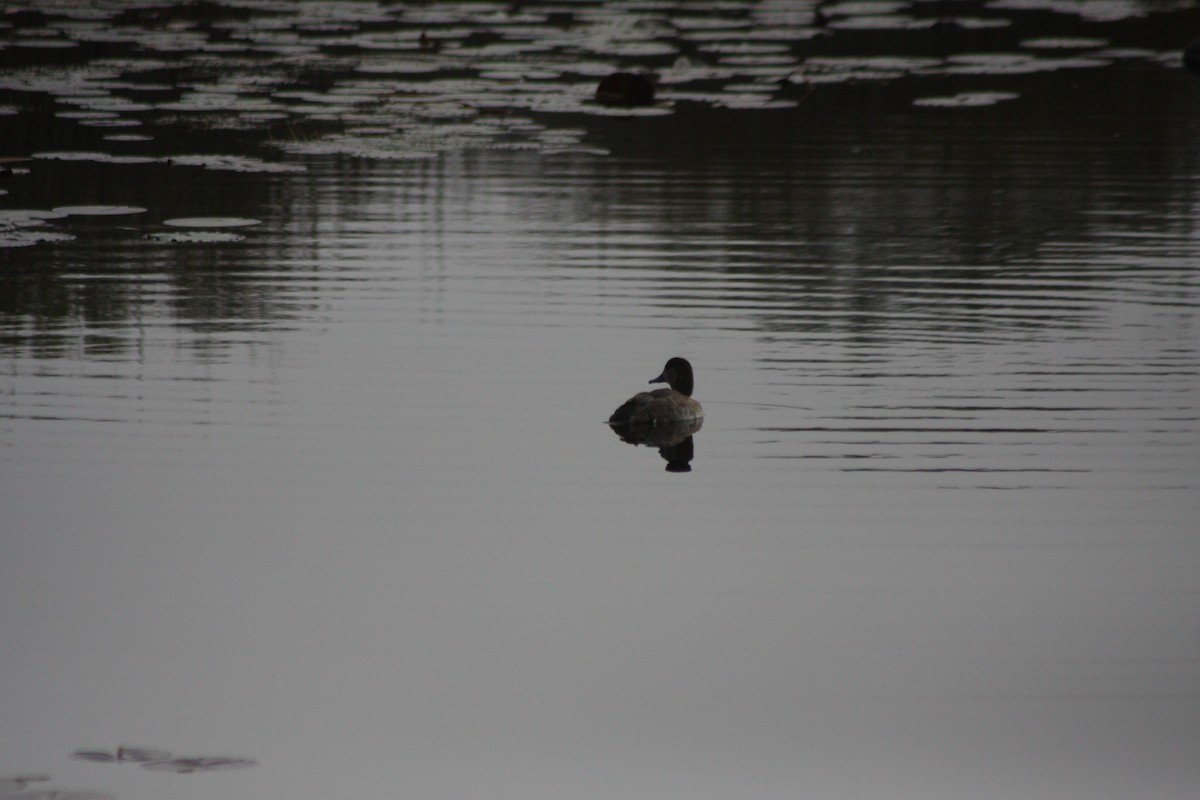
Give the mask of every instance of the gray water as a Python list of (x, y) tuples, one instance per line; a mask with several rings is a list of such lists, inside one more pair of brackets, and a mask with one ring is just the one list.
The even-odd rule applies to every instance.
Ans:
[[(298, 3), (298, 18), (252, 3), (253, 16), (213, 25), (103, 15), (98, 21), (19, 18), (9, 32), (0, 156), (22, 156), (0, 187), (0, 796), (97, 793), (124, 800), (353, 797), (472, 798), (1180, 798), (1200, 792), (1200, 155), (1200, 84), (1177, 65), (1195, 9), (1135, 4), (962, 4), (962, 17), (935, 29), (984, 37), (897, 45), (898, 35), (931, 36), (927, 4), (845, 4), (821, 27), (807, 5), (736, 3), (683, 12), (624, 4), (551, 7), (443, 3), (412, 7)], [(603, 421), (676, 354), (692, 360), (706, 417), (686, 473), (671, 472), (658, 449), (624, 444)], [(655, 108), (616, 112), (589, 104), (593, 75), (641, 55), (668, 75)], [(420, 114), (395, 75), (433, 58), (417, 88), (456, 108)], [(717, 41), (706, 75), (678, 78), (680, 43)], [(223, 48), (231, 31), (284, 59), (251, 68)], [(295, 58), (338, 75), (299, 97)], [(156, 47), (183, 50), (181, 63), (137, 66)], [(577, 42), (619, 42), (634, 42), (605, 60)], [(447, 46), (422, 55), (412, 42), (426, 28)], [(206, 105), (223, 90), (251, 116)], [(329, 110), (353, 87), (355, 109)]]

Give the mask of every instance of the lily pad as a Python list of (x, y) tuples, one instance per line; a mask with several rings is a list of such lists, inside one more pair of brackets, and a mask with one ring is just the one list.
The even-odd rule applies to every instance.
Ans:
[(306, 168), (302, 165), (263, 161), (257, 158), (228, 155), (181, 155), (173, 156), (169, 159), (172, 164), (188, 166), (198, 166), (213, 170), (253, 173), (295, 172), (303, 172)]
[(129, 215), (145, 213), (148, 209), (141, 207), (117, 205), (75, 205), (56, 207), (53, 211), (70, 216), (110, 216)]
[(229, 243), (242, 241), (246, 238), (239, 234), (221, 231), (171, 231), (167, 232), (158, 232), (147, 234), (145, 238), (151, 241), (176, 244), (200, 244)]
[(61, 119), (92, 120), (109, 119), (113, 119), (119, 116), (116, 111), (60, 111), (55, 113), (55, 116)]
[(1107, 39), (1083, 37), (1041, 37), (1022, 41), (1020, 46), (1036, 49), (1088, 49), (1104, 47), (1109, 43)]
[(142, 121), (131, 119), (117, 118), (115, 119), (90, 119), (81, 121), (80, 125), (87, 127), (114, 128), (119, 128), (138, 127), (142, 125)]
[(163, 224), (174, 227), (189, 228), (223, 228), (246, 227), (261, 224), (261, 220), (250, 218), (224, 217), (193, 217), (189, 218), (177, 218), (165, 220)]
[(74, 235), (66, 233), (46, 230), (32, 230), (6, 231), (0, 228), (0, 248), (25, 247), (45, 243), (65, 242), (75, 239)]
[(32, 157), (37, 159), (50, 160), (73, 161), (94, 161), (107, 159), (109, 154), (91, 151), (54, 151), (52, 152), (42, 152), (34, 153)]
[(45, 220), (66, 218), (67, 213), (57, 210), (27, 209), (6, 209), (0, 211), (0, 229), (8, 227), (24, 227), (44, 224)]
[(139, 747), (122, 746), (118, 748), (117, 757), (119, 761), (130, 761), (139, 763), (163, 760), (171, 758), (171, 753), (168, 751)]
[(168, 772), (179, 774), (189, 774), (200, 771), (219, 771), (237, 769), (253, 766), (257, 763), (250, 759), (231, 757), (193, 757), (143, 763), (143, 768), (151, 771)]
[(32, 156), (38, 159), (64, 161), (92, 161), (98, 163), (118, 164), (120, 165), (129, 164), (151, 163), (160, 160), (154, 157), (129, 155), (117, 155), (99, 152), (54, 152), (36, 153)]
[(913, 101), (913, 106), (928, 107), (961, 108), (990, 106), (1000, 102), (1017, 98), (1020, 94), (1009, 92), (968, 92), (949, 96), (920, 98)]
[(107, 751), (93, 750), (78, 750), (71, 755), (71, 758), (100, 763), (114, 763), (118, 760), (116, 755)]
[(26, 788), (29, 783), (48, 781), (50, 776), (42, 774), (21, 774), (23, 775), (0, 776), (0, 796), (6, 796), (11, 793), (18, 792)]
[(43, 49), (65, 49), (80, 46), (78, 41), (59, 39), (46, 39), (42, 40), (26, 39), (13, 42), (13, 46), (17, 47)]

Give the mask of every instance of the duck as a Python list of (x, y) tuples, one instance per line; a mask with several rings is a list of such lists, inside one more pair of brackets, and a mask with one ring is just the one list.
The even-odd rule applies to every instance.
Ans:
[(662, 388), (639, 393), (622, 404), (609, 418), (608, 424), (615, 427), (644, 428), (657, 429), (699, 422), (705, 416), (700, 403), (691, 397), (694, 386), (693, 368), (685, 358), (673, 357), (667, 361), (661, 374), (648, 383), (667, 383), (669, 388)]
[(1200, 39), (1193, 40), (1184, 50), (1182, 58), (1184, 68), (1188, 71), (1195, 74), (1200, 74)]
[(625, 72), (617, 72), (604, 77), (597, 86), (595, 98), (600, 104), (608, 106), (636, 107), (653, 105), (655, 96), (655, 83), (652, 76)]

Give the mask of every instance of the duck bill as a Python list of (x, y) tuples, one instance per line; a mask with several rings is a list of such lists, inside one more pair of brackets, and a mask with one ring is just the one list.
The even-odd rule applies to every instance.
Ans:
[(648, 383), (652, 384), (657, 383), (662, 383), (667, 381), (666, 375), (665, 371), (655, 378), (650, 380)]

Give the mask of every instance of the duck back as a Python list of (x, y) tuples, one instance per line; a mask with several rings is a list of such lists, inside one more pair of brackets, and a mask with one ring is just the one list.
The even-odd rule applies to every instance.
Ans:
[(616, 425), (642, 426), (655, 428), (682, 422), (703, 418), (703, 409), (697, 401), (672, 389), (659, 389), (652, 391), (639, 393), (620, 406), (609, 419), (609, 424)]

